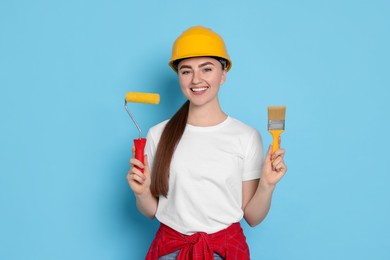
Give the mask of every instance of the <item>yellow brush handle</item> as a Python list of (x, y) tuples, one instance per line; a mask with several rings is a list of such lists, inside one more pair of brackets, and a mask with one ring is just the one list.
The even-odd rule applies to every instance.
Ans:
[(126, 102), (147, 103), (145, 104), (159, 104), (160, 100), (160, 95), (155, 93), (134, 92), (127, 92), (126, 95), (126, 99), (125, 97)]
[(271, 134), (273, 138), (272, 149), (272, 153), (273, 153), (277, 150), (279, 149), (279, 138), (282, 132), (284, 132), (284, 130), (268, 130)]

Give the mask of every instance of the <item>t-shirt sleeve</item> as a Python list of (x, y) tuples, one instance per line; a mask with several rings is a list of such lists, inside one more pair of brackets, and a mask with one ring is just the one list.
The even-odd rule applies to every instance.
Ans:
[(150, 169), (152, 169), (154, 160), (154, 158), (157, 148), (157, 144), (154, 136), (151, 130), (149, 130), (147, 134), (147, 139), (145, 149), (145, 153), (147, 156)]
[(163, 131), (168, 120), (165, 121), (150, 128), (147, 134), (146, 139), (147, 139), (145, 147), (145, 153), (148, 157), (148, 160), (150, 169), (152, 169), (155, 156), (160, 138)]
[(245, 150), (244, 164), (244, 168), (242, 180), (246, 181), (260, 178), (262, 166), (264, 160), (263, 145), (262, 138), (259, 132), (255, 128), (248, 140), (247, 146)]

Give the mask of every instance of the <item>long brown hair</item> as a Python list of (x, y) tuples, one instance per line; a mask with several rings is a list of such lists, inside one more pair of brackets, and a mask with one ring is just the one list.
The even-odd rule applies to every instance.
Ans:
[(153, 196), (158, 197), (162, 195), (166, 198), (168, 193), (169, 187), (169, 174), (170, 166), (174, 151), (182, 136), (184, 132), (187, 122), (189, 107), (189, 102), (188, 99), (167, 123), (164, 129), (159, 142), (155, 156), (153, 166), (151, 178), (151, 184), (150, 189)]

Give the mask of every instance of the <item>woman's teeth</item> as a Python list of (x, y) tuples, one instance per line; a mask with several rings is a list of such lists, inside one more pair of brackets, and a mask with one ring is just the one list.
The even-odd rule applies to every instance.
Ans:
[(194, 92), (199, 92), (204, 91), (208, 89), (208, 87), (202, 87), (198, 88), (192, 88), (190, 89)]

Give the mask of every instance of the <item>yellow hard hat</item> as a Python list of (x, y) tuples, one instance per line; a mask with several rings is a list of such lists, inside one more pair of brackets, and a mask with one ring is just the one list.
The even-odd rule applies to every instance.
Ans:
[(203, 56), (221, 58), (227, 61), (226, 67), (228, 72), (232, 65), (232, 63), (227, 52), (227, 50), (223, 40), (220, 35), (219, 35), (210, 29), (200, 26), (195, 26), (190, 28), (185, 31), (178, 37), (174, 43), (172, 50), (172, 55), (169, 64), (174, 71), (177, 72), (177, 66), (176, 62), (182, 59), (194, 57), (201, 57)]

